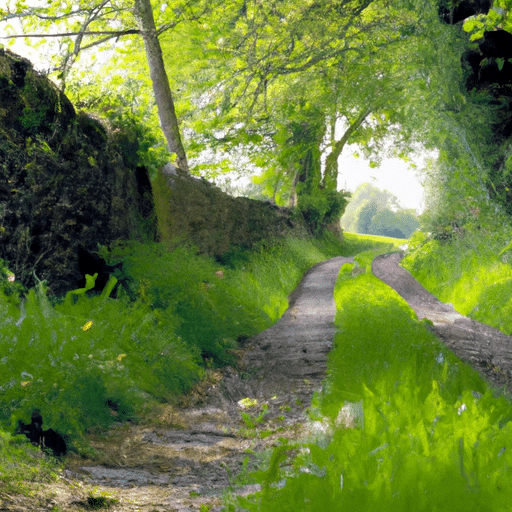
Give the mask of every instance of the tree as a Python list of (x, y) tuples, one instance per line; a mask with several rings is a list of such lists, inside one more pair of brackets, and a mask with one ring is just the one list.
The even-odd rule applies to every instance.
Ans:
[[(369, 183), (362, 183), (354, 192), (342, 218), (342, 226), (348, 231), (357, 231), (361, 229), (367, 230), (371, 222), (372, 217), (380, 210), (387, 209), (398, 210), (400, 206), (397, 198), (387, 190), (383, 191)], [(363, 233), (368, 231), (359, 231)]]
[(387, 236), (397, 238), (409, 238), (412, 234), (420, 225), (415, 210), (404, 210), (392, 211), (388, 207), (377, 212), (373, 217), (367, 231), (368, 234)]
[(432, 40), (437, 29), (437, 13), (427, 5), (421, 12), (408, 9), (403, 3), (360, 0), (270, 3), (272, 2), (243, 1), (243, 8), (233, 9), (230, 4), (221, 11), (214, 12), (205, 22), (214, 35), (205, 42), (205, 54), (214, 55), (218, 72), (216, 86), (202, 92), (200, 116), (194, 118), (194, 112), (189, 112), (195, 127), (196, 149), (218, 148), (235, 153), (245, 152), (254, 163), (264, 169), (263, 177), (270, 179), (269, 193), (273, 197), (295, 198), (295, 192), (307, 194), (313, 189), (337, 190), (338, 158), (347, 142), (359, 142), (377, 162), (385, 149), (385, 141), (395, 137), (397, 152), (409, 152), (412, 130), (406, 127), (412, 108), (424, 108), (432, 57)]
[(369, 234), (388, 236), (399, 238), (408, 238), (419, 226), (416, 211), (409, 209), (403, 209), (400, 205), (398, 199), (393, 194), (386, 190), (383, 191), (368, 183), (363, 183), (354, 192), (341, 220), (342, 226), (348, 231)]
[(159, 114), (160, 124), (168, 143), (169, 152), (176, 155), (176, 167), (187, 175), (189, 172), (186, 154), (182, 143), (172, 95), (163, 59), (150, 0), (135, 0), (134, 15), (137, 20), (146, 50), (147, 59)]
[(30, 7), (17, 0), (0, 11), (0, 22), (17, 18), (21, 21), (26, 32), (22, 34), (15, 34), (8, 37), (40, 38), (47, 39), (56, 38), (60, 45), (58, 72), (63, 90), (71, 68), (81, 52), (105, 45), (113, 40), (135, 36), (142, 36), (146, 50), (146, 54), (161, 126), (171, 155), (175, 155), (177, 168), (185, 173), (189, 172), (186, 154), (182, 143), (172, 95), (162, 56), (159, 37), (185, 19), (197, 18), (205, 11), (201, 5), (196, 13), (192, 7), (200, 2), (180, 2), (173, 5), (166, 4), (158, 5), (162, 20), (157, 29), (150, 0), (135, 0), (133, 5), (127, 0), (100, 0), (92, 1), (82, 0), (78, 3), (70, 1), (51, 1), (44, 7)]

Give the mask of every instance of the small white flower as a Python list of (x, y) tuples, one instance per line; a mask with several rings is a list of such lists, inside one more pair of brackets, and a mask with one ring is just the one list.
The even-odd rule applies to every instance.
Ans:
[(463, 411), (465, 411), (467, 408), (468, 407), (464, 404), (462, 404), (458, 409), (458, 415), (461, 415)]

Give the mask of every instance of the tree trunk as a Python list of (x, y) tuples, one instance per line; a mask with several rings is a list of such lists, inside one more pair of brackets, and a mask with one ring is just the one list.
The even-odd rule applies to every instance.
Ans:
[(366, 109), (359, 114), (359, 115), (348, 128), (340, 140), (334, 143), (331, 152), (326, 158), (325, 168), (323, 182), (326, 190), (337, 190), (338, 164), (338, 159), (342, 152), (345, 145), (353, 133), (359, 128), (371, 111), (370, 109)]
[(168, 145), (169, 151), (176, 156), (176, 166), (183, 173), (188, 174), (189, 172), (186, 154), (181, 139), (173, 98), (164, 64), (161, 47), (158, 38), (150, 0), (135, 0), (134, 15), (138, 23), (144, 43), (159, 116), (160, 124)]

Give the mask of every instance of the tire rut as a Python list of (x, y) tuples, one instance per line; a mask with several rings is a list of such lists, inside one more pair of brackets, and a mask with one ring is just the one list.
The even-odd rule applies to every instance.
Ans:
[(417, 315), (419, 320), (426, 319), (431, 321), (433, 325), (426, 325), (454, 353), (463, 361), (470, 365), (488, 380), (495, 387), (501, 389), (505, 388), (512, 394), (512, 337), (505, 334), (499, 330), (471, 319), (458, 313), (451, 304), (442, 303), (425, 289), (408, 271), (399, 265), (404, 256), (402, 252), (386, 255), (380, 255), (372, 261), (372, 271), (374, 275), (390, 286), (404, 298)]
[[(156, 426), (126, 424), (93, 441), (91, 445), (103, 454), (103, 463), (76, 458), (67, 460), (61, 492), (57, 492), (52, 502), (63, 510), (77, 510), (86, 506), (85, 494), (93, 489), (95, 493), (113, 493), (118, 501), (110, 510), (151, 512), (196, 510), (207, 504), (212, 511), (220, 510), (222, 494), (239, 472), (255, 463), (257, 456), (276, 443), (281, 436), (295, 438), (308, 434), (307, 408), (315, 391), (319, 390), (325, 377), (327, 358), (336, 330), (334, 323), (336, 308), (332, 292), (340, 269), (344, 263), (353, 262), (353, 258), (337, 257), (314, 266), (306, 274), (289, 298), (289, 307), (278, 322), (263, 332), (247, 340), (241, 348), (238, 367), (214, 372), (212, 380), (199, 396), (186, 407), (178, 408), (168, 407)], [(81, 499), (70, 500), (69, 493), (64, 491), (66, 481), (76, 488), (79, 481)], [(239, 495), (257, 490), (253, 485), (236, 489)]]

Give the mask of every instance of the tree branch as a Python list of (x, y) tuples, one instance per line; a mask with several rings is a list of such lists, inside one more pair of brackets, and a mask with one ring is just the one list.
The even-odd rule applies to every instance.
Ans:
[(126, 35), (135, 34), (139, 34), (141, 33), (139, 29), (127, 29), (129, 30), (111, 31), (91, 31), (83, 32), (77, 31), (60, 33), (50, 34), (19, 34), (4, 36), (0, 37), (0, 39), (29, 38), (40, 38), (53, 37), (57, 38), (62, 37), (69, 37), (83, 35), (83, 36), (102, 35), (108, 35), (108, 38), (121, 37)]

